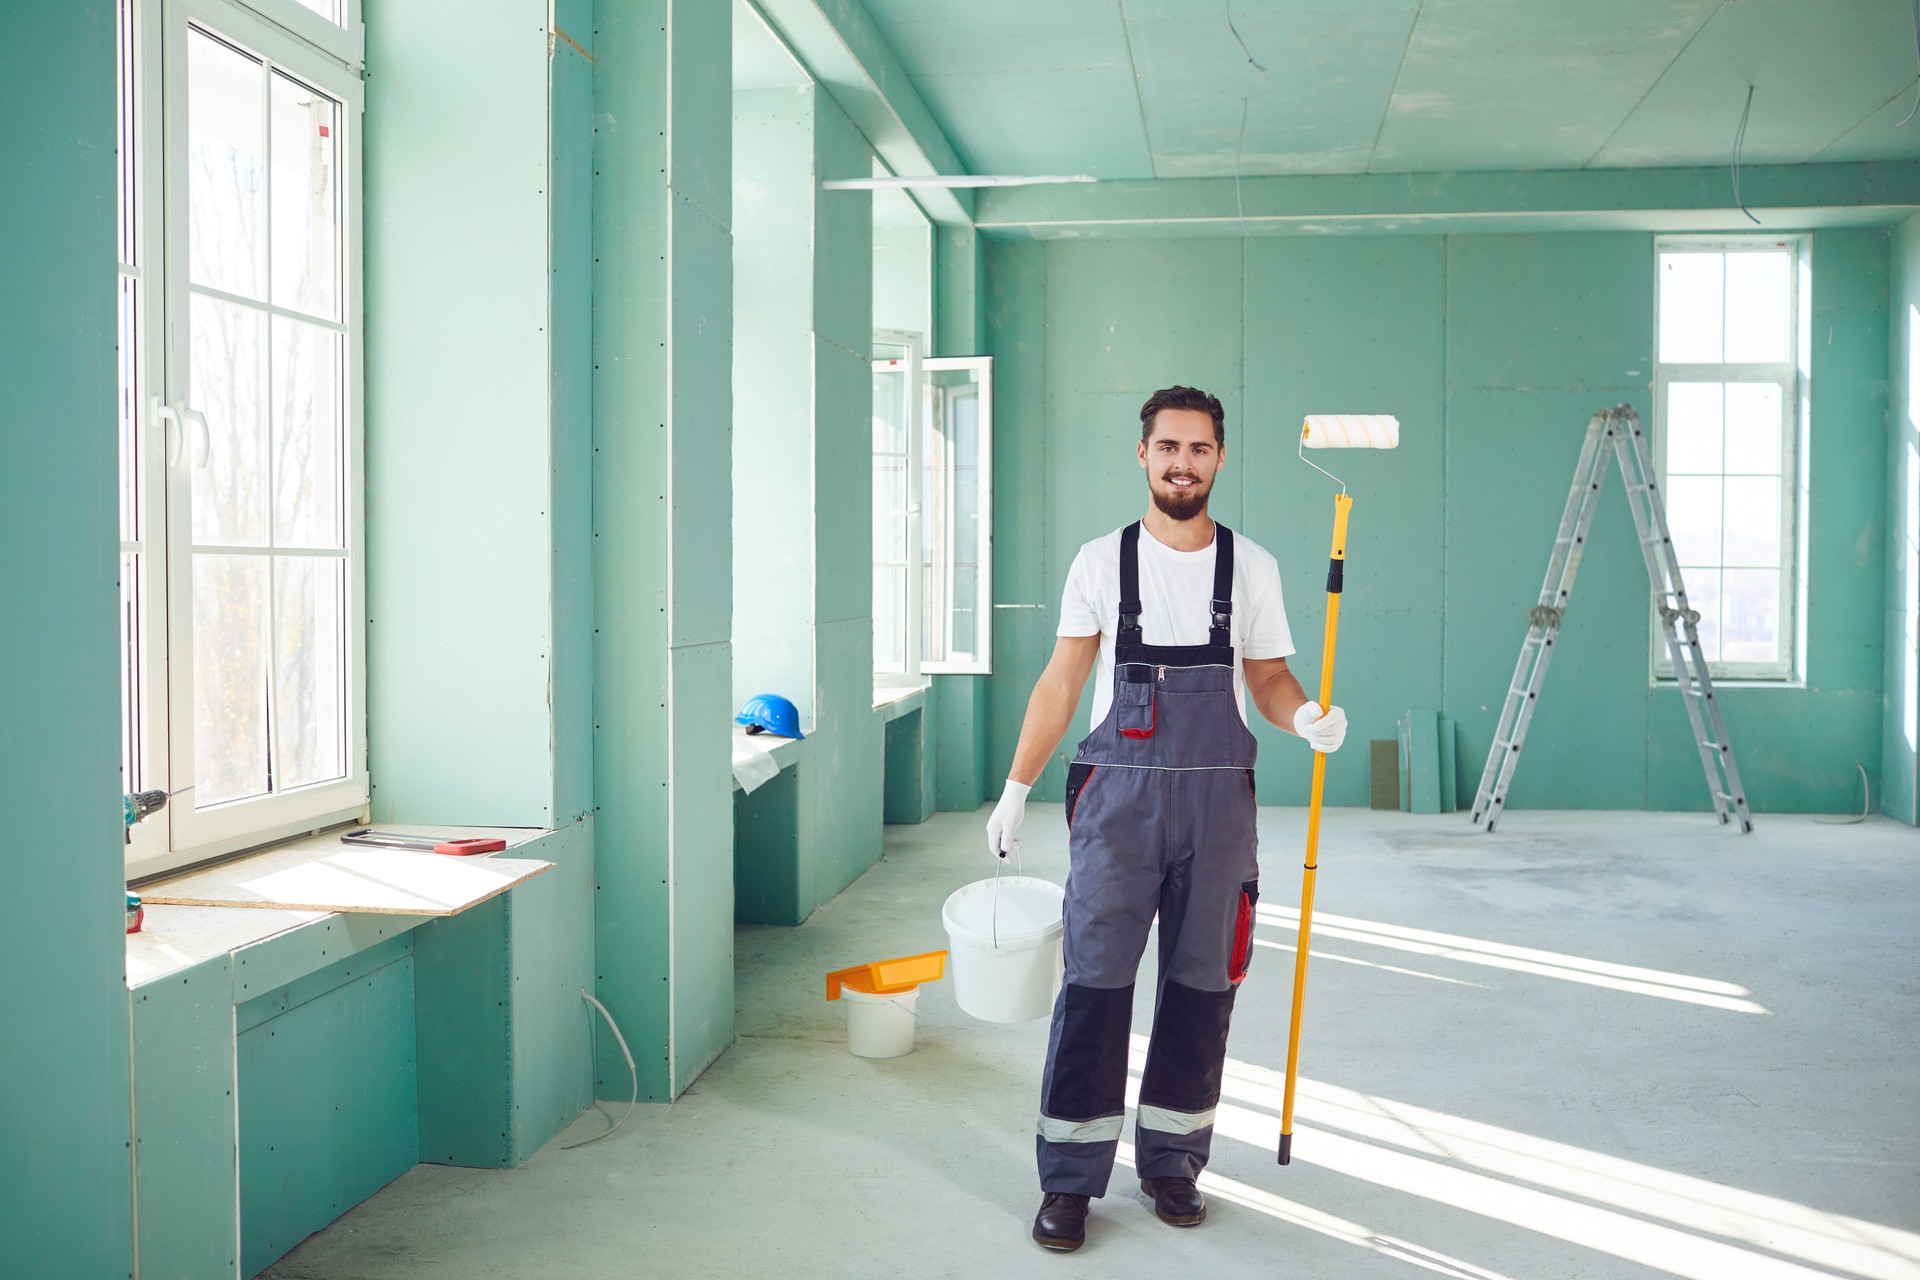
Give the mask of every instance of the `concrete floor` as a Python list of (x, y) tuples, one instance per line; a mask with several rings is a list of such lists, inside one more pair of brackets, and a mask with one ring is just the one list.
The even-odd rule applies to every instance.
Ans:
[[(1738, 1280), (1920, 1277), (1920, 833), (1896, 824), (1763, 815), (1745, 838), (1701, 815), (1514, 812), (1488, 837), (1465, 818), (1330, 810), (1325, 823), (1293, 1165), (1273, 1161), (1285, 1052), (1304, 811), (1261, 810), (1266, 917), (1234, 1025), (1205, 1225), (1186, 1231), (1160, 1225), (1122, 1167), (1078, 1254), (1047, 1255), (1026, 1238), (1036, 1204), (1031, 1137), (1046, 1024), (983, 1025), (956, 1009), (950, 980), (923, 988), (915, 1052), (876, 1062), (846, 1053), (843, 1008), (821, 1000), (821, 974), (836, 966), (944, 946), (938, 908), (951, 889), (989, 872), (980, 812), (887, 829), (887, 858), (799, 929), (747, 928), (737, 932), (738, 1042), (673, 1106), (643, 1106), (606, 1142), (568, 1153), (558, 1148), (605, 1123), (591, 1114), (516, 1172), (419, 1166), (265, 1273), (281, 1280), (472, 1280), (476, 1277), (725, 1277), (1251, 1276)], [(1034, 805), (1026, 827), (1027, 871), (1063, 878), (1065, 835), (1059, 806)]]

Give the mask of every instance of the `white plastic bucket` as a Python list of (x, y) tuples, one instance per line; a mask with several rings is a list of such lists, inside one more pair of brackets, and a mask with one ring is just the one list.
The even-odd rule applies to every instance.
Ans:
[(1047, 880), (1022, 876), (1000, 876), (998, 882), (996, 909), (996, 880), (988, 879), (966, 885), (949, 896), (941, 912), (950, 943), (951, 974), (959, 1008), (984, 1022), (1011, 1023), (1049, 1016), (1062, 981), (1063, 889)]
[(840, 1001), (846, 1005), (848, 1018), (848, 1048), (851, 1053), (868, 1058), (887, 1058), (905, 1055), (913, 1049), (919, 987), (883, 994), (865, 993), (843, 985), (840, 994)]

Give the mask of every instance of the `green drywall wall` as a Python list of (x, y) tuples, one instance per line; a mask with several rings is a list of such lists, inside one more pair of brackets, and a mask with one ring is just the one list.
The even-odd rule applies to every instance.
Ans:
[(10, 419), (8, 464), (0, 470), (0, 534), (17, 553), (0, 566), (6, 609), (0, 615), (0, 772), (11, 812), (0, 848), (10, 874), (1, 916), (11, 952), (25, 961), (0, 998), (0, 1141), (23, 1162), (0, 1196), (0, 1252), (10, 1272), (55, 1280), (129, 1275), (132, 1261), (129, 1040), (124, 961), (117, 574), (115, 183), (115, 10), (106, 0), (77, 1), (15, 12), (0, 54), (0, 102), (9, 125), (0, 216), (14, 250), (0, 259), (0, 398)]
[(549, 66), (549, 293), (551, 466), (549, 488), (552, 634), (553, 820), (549, 825), (563, 827), (589, 814), (592, 804), (592, 165), (593, 161), (592, 0), (556, 0), (553, 22), (569, 39), (552, 42)]
[[(593, 351), (596, 885), (596, 992), (621, 1024), (640, 1067), (642, 1097), (663, 1101), (676, 1095), (732, 1040), (731, 545), (730, 8), (686, 0), (655, 0), (598, 12), (594, 42)], [(626, 1067), (612, 1046), (602, 1044), (596, 1087), (602, 1097), (626, 1095)]]
[(944, 356), (978, 355), (985, 352), (984, 299), (984, 259), (981, 236), (971, 227), (936, 226), (934, 244), (935, 274), (934, 296), (935, 314), (932, 354)]
[[(869, 353), (872, 298), (871, 200), (862, 192), (818, 190), (814, 198), (814, 487), (824, 497), (815, 510), (815, 724), (801, 784), (811, 788), (813, 845), (802, 869), (802, 889), (812, 888), (809, 910), (832, 897), (879, 859), (881, 848), (882, 795), (876, 784), (884, 772), (884, 726), (872, 709), (873, 681), (871, 484), (871, 370)], [(813, 147), (815, 172), (821, 180), (870, 174), (873, 154), (858, 129), (828, 94), (815, 90)]]
[(132, 1031), (139, 1058), (134, 1078), (136, 1167), (139, 1196), (137, 1273), (144, 1280), (202, 1280), (239, 1276), (238, 1156), (236, 1120), (236, 1037), (231, 956), (224, 953), (128, 992)]
[[(568, 400), (567, 455), (556, 456), (552, 396), (577, 373), (552, 367), (549, 258), (552, 223), (547, 8), (531, 0), (477, 11), (442, 0), (384, 0), (368, 10), (365, 204), (369, 750), (375, 820), (552, 826), (566, 819), (555, 807), (555, 694), (578, 703), (578, 673), (556, 679), (553, 493), (576, 487), (578, 404)], [(570, 588), (568, 621), (578, 612), (578, 588)]]
[(987, 798), (986, 754), (987, 678), (980, 676), (934, 676), (929, 694), (936, 808), (945, 811), (972, 811)]
[[(996, 670), (988, 691), (990, 797), (1005, 774), (1030, 688), (1051, 649), (1061, 581), (1078, 545), (1137, 515), (1145, 505), (1132, 447), (1136, 407), (1156, 385), (1185, 380), (1220, 393), (1228, 412), (1227, 468), (1213, 510), (1279, 556), (1302, 683), (1316, 688), (1324, 625), (1322, 585), (1334, 486), (1295, 459), (1299, 419), (1308, 412), (1396, 412), (1404, 425), (1396, 453), (1328, 455), (1355, 497), (1334, 699), (1348, 709), (1355, 740), (1388, 736), (1409, 707), (1435, 707), (1460, 722), (1460, 779), (1470, 793), (1484, 759), (1590, 413), (1624, 399), (1650, 409), (1653, 255), (1649, 234), (1491, 236), (1119, 241), (1038, 245), (988, 241), (988, 323), (1000, 386), (996, 460), (996, 598), (1010, 608), (996, 614)], [(1727, 688), (1721, 697), (1750, 801), (1758, 809), (1838, 811), (1857, 801), (1855, 762), (1877, 760), (1882, 575), (1879, 527), (1886, 234), (1869, 228), (1814, 235), (1810, 572), (1814, 576), (1805, 689)], [(1611, 476), (1513, 797), (1516, 806), (1707, 808), (1707, 794), (1675, 691), (1648, 687), (1647, 585), (1619, 481)], [(1261, 725), (1260, 795), (1269, 803), (1305, 803), (1309, 761), (1296, 739)], [(1366, 758), (1348, 751), (1329, 763), (1327, 799), (1336, 805), (1366, 804)], [(1045, 772), (1038, 794), (1058, 798), (1060, 759)], [(1059, 756), (1085, 731), (1086, 703)]]
[(1884, 638), (1884, 684), (1880, 812), (1912, 824), (1920, 821), (1916, 798), (1920, 793), (1920, 753), (1916, 752), (1920, 715), (1920, 400), (1920, 270), (1920, 220), (1919, 216), (1902, 223), (1893, 234), (1889, 307), (1891, 395), (1886, 456), (1886, 556)]
[[(873, 328), (912, 332), (922, 335), (923, 354), (931, 354), (930, 345), (934, 337), (933, 304), (933, 238), (931, 226), (903, 196), (897, 200), (909, 208), (909, 222), (873, 226)], [(877, 201), (889, 193), (882, 192), (872, 197)]]
[(417, 1159), (413, 960), (409, 953), (238, 1034), (238, 1120), (240, 1179), (241, 1276), (253, 1275), (413, 1165)]
[(929, 711), (924, 706), (886, 722), (884, 730), (884, 752), (883, 820), (890, 824), (917, 824), (927, 820), (935, 810), (933, 742), (929, 734)]
[(734, 93), (734, 429), (732, 468), (734, 497), (732, 702), (736, 709), (758, 693), (778, 693), (795, 703), (804, 729), (814, 724), (814, 597), (813, 478), (814, 400), (812, 318), (814, 282), (813, 221), (795, 210), (811, 211), (814, 186), (812, 157), (813, 89), (805, 87)]

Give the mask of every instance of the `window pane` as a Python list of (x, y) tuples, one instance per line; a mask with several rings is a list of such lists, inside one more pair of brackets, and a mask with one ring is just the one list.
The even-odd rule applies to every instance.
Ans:
[(876, 366), (873, 383), (873, 453), (905, 454), (908, 450), (906, 399), (906, 367), (904, 362), (889, 362), (893, 368)]
[(295, 0), (295, 2), (336, 24), (341, 24), (340, 7), (340, 0)]
[(341, 336), (331, 331), (278, 317), (273, 320), (273, 524), (275, 545), (336, 548), (344, 546), (343, 444), (345, 433)]
[(1667, 468), (1668, 474), (1718, 474), (1722, 466), (1722, 385), (1717, 383), (1674, 383), (1669, 385), (1665, 427)]
[(1717, 477), (1670, 477), (1667, 483), (1667, 517), (1676, 555), (1682, 565), (1716, 565), (1720, 563), (1721, 505), (1721, 479)]
[(344, 560), (318, 557), (274, 557), (275, 656), (274, 706), (278, 756), (274, 773), (277, 790), (345, 776)]
[(1780, 386), (1770, 383), (1730, 383), (1726, 385), (1726, 471), (1730, 474), (1779, 476), (1782, 462), (1781, 437), (1782, 399)]
[(139, 443), (142, 391), (138, 377), (138, 321), (140, 296), (138, 280), (122, 276), (119, 281), (118, 348), (118, 410), (120, 479), (119, 536), (122, 541), (138, 541), (142, 536), (139, 505), (140, 487), (138, 480)]
[(1661, 362), (1712, 363), (1722, 359), (1723, 255), (1716, 253), (1670, 253), (1660, 255), (1659, 299), (1660, 357)]
[(265, 176), (264, 67), (258, 62), (195, 28), (188, 31), (188, 166), (190, 269), (192, 282), (248, 297), (262, 298), (265, 284)]
[(120, 555), (119, 578), (120, 689), (122, 716), (122, 786), (125, 793), (144, 789), (141, 745), (144, 740), (143, 724), (145, 707), (141, 675), (140, 614), (140, 558), (131, 552)]
[(1703, 656), (1711, 663), (1721, 659), (1720, 644), (1720, 571), (1711, 567), (1689, 567), (1682, 570), (1682, 576), (1690, 607), (1700, 615), (1697, 626)]
[(1725, 254), (1726, 322), (1725, 359), (1730, 362), (1786, 362), (1790, 351), (1791, 299), (1790, 276), (1792, 255), (1782, 252), (1746, 252)]
[(181, 423), (193, 491), (193, 539), (200, 544), (265, 545), (267, 538), (265, 425), (263, 418), (266, 315), (262, 311), (197, 295), (191, 301), (191, 405), (205, 417), (204, 438), (197, 424)]
[(264, 794), (268, 791), (266, 608), (266, 558), (257, 556), (195, 555), (193, 561), (194, 802), (196, 809), (235, 799)]
[(1780, 524), (1780, 485), (1777, 479), (1769, 477), (1729, 477), (1725, 482), (1725, 520), (1722, 563), (1727, 566), (1777, 568), (1781, 565)]
[(1723, 576), (1721, 660), (1732, 662), (1770, 663), (1779, 660), (1779, 574), (1777, 570), (1728, 569)]
[(271, 204), (273, 300), (277, 305), (338, 320), (338, 225), (336, 179), (339, 138), (339, 108), (331, 99), (276, 72), (271, 87), (272, 177)]

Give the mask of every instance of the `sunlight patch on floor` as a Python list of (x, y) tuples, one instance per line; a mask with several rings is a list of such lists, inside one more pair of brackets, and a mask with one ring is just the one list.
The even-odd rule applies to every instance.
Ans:
[[(1311, 928), (1315, 940), (1330, 937), (1419, 954), (1732, 1011), (1767, 1014), (1767, 1008), (1746, 998), (1748, 990), (1735, 984), (1466, 937), (1315, 912)], [(1298, 932), (1299, 914), (1296, 909), (1262, 904), (1256, 908), (1259, 924)]]

